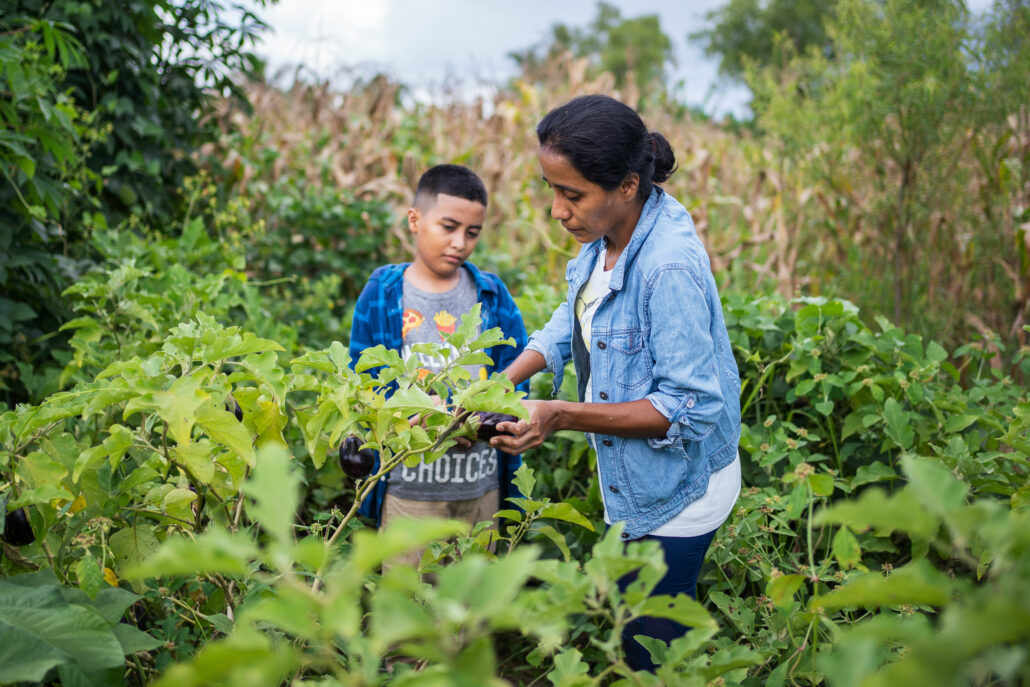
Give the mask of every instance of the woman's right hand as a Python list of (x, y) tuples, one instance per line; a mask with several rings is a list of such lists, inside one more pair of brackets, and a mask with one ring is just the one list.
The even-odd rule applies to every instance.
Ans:
[(496, 436), (490, 440), (491, 446), (510, 454), (517, 454), (540, 445), (554, 432), (560, 429), (559, 423), (562, 401), (523, 400), (522, 403), (529, 415), (529, 420), (502, 422), (497, 425), (497, 430), (509, 434)]

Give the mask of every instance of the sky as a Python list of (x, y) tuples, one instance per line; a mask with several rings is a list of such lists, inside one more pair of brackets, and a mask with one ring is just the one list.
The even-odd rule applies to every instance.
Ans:
[[(339, 79), (342, 84), (355, 74), (367, 76), (379, 69), (412, 88), (417, 97), (429, 97), (446, 83), (473, 90), (477, 85), (502, 82), (516, 73), (516, 65), (506, 54), (546, 41), (554, 23), (583, 27), (597, 15), (597, 0), (522, 0), (518, 2), (486, 0), (281, 0), (273, 7), (254, 10), (271, 28), (256, 52), (268, 61), (270, 74), (286, 69), (290, 78), (296, 65), (303, 64), (306, 79)], [(740, 116), (747, 112), (748, 91), (744, 87), (718, 78), (716, 61), (706, 58), (698, 45), (687, 43), (686, 35), (704, 26), (704, 13), (721, 5), (724, 0), (607, 0), (621, 10), (624, 18), (658, 13), (663, 31), (672, 39), (676, 62), (670, 83), (688, 103), (716, 116), (731, 112)]]

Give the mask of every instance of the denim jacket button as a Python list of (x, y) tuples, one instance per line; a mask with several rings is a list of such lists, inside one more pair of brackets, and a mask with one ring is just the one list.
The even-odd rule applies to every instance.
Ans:
[(614, 443), (609, 439), (603, 439), (602, 443), (607, 447), (611, 447)]
[(610, 491), (614, 493), (619, 493), (619, 492), (618, 488), (614, 485), (610, 485)]
[(693, 408), (695, 404), (695, 402), (693, 398), (691, 398), (686, 401), (686, 404), (685, 404), (687, 408)]
[(606, 392), (602, 391), (600, 392), (599, 393), (599, 398), (602, 400), (607, 400), (608, 396)]
[(606, 348), (606, 343), (603, 341), (598, 341), (597, 346), (600, 350), (605, 350)]

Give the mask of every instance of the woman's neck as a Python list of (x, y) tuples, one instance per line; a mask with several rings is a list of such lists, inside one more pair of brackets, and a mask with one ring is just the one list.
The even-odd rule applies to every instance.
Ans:
[(643, 209), (643, 202), (634, 202), (628, 209), (624, 216), (605, 237), (606, 251), (606, 270), (611, 269), (617, 261), (622, 252), (630, 241)]

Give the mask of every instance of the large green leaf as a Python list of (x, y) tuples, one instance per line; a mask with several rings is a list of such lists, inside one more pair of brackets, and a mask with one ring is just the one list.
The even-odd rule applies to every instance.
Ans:
[(56, 586), (29, 588), (0, 581), (0, 682), (39, 681), (53, 667), (72, 662), (86, 672), (122, 666), (124, 654), (121, 645), (112, 631), (112, 624), (90, 607), (67, 603)]
[(197, 424), (213, 439), (224, 446), (244, 460), (250, 467), (254, 467), (256, 460), (256, 456), (251, 435), (244, 424), (236, 420), (235, 416), (220, 406), (206, 405), (198, 410), (196, 417)]
[(292, 532), (299, 500), (299, 479), (291, 469), (291, 462), (286, 451), (278, 447), (270, 445), (262, 448), (258, 461), (251, 478), (244, 486), (245, 493), (252, 499), (246, 511), (267, 532), (282, 544), (292, 541)]
[(176, 537), (167, 541), (141, 564), (128, 566), (124, 574), (128, 578), (140, 579), (149, 577), (190, 576), (207, 573), (220, 573), (228, 575), (243, 576), (249, 572), (251, 560), (259, 554), (257, 548), (250, 538), (242, 534), (230, 534), (220, 529), (210, 529), (191, 541)]
[(924, 558), (894, 571), (888, 576), (878, 573), (871, 573), (859, 576), (845, 586), (813, 598), (809, 605), (814, 609), (836, 610), (847, 607), (859, 607), (870, 609), (901, 604), (943, 606), (948, 602), (955, 583), (950, 578), (933, 568)]

